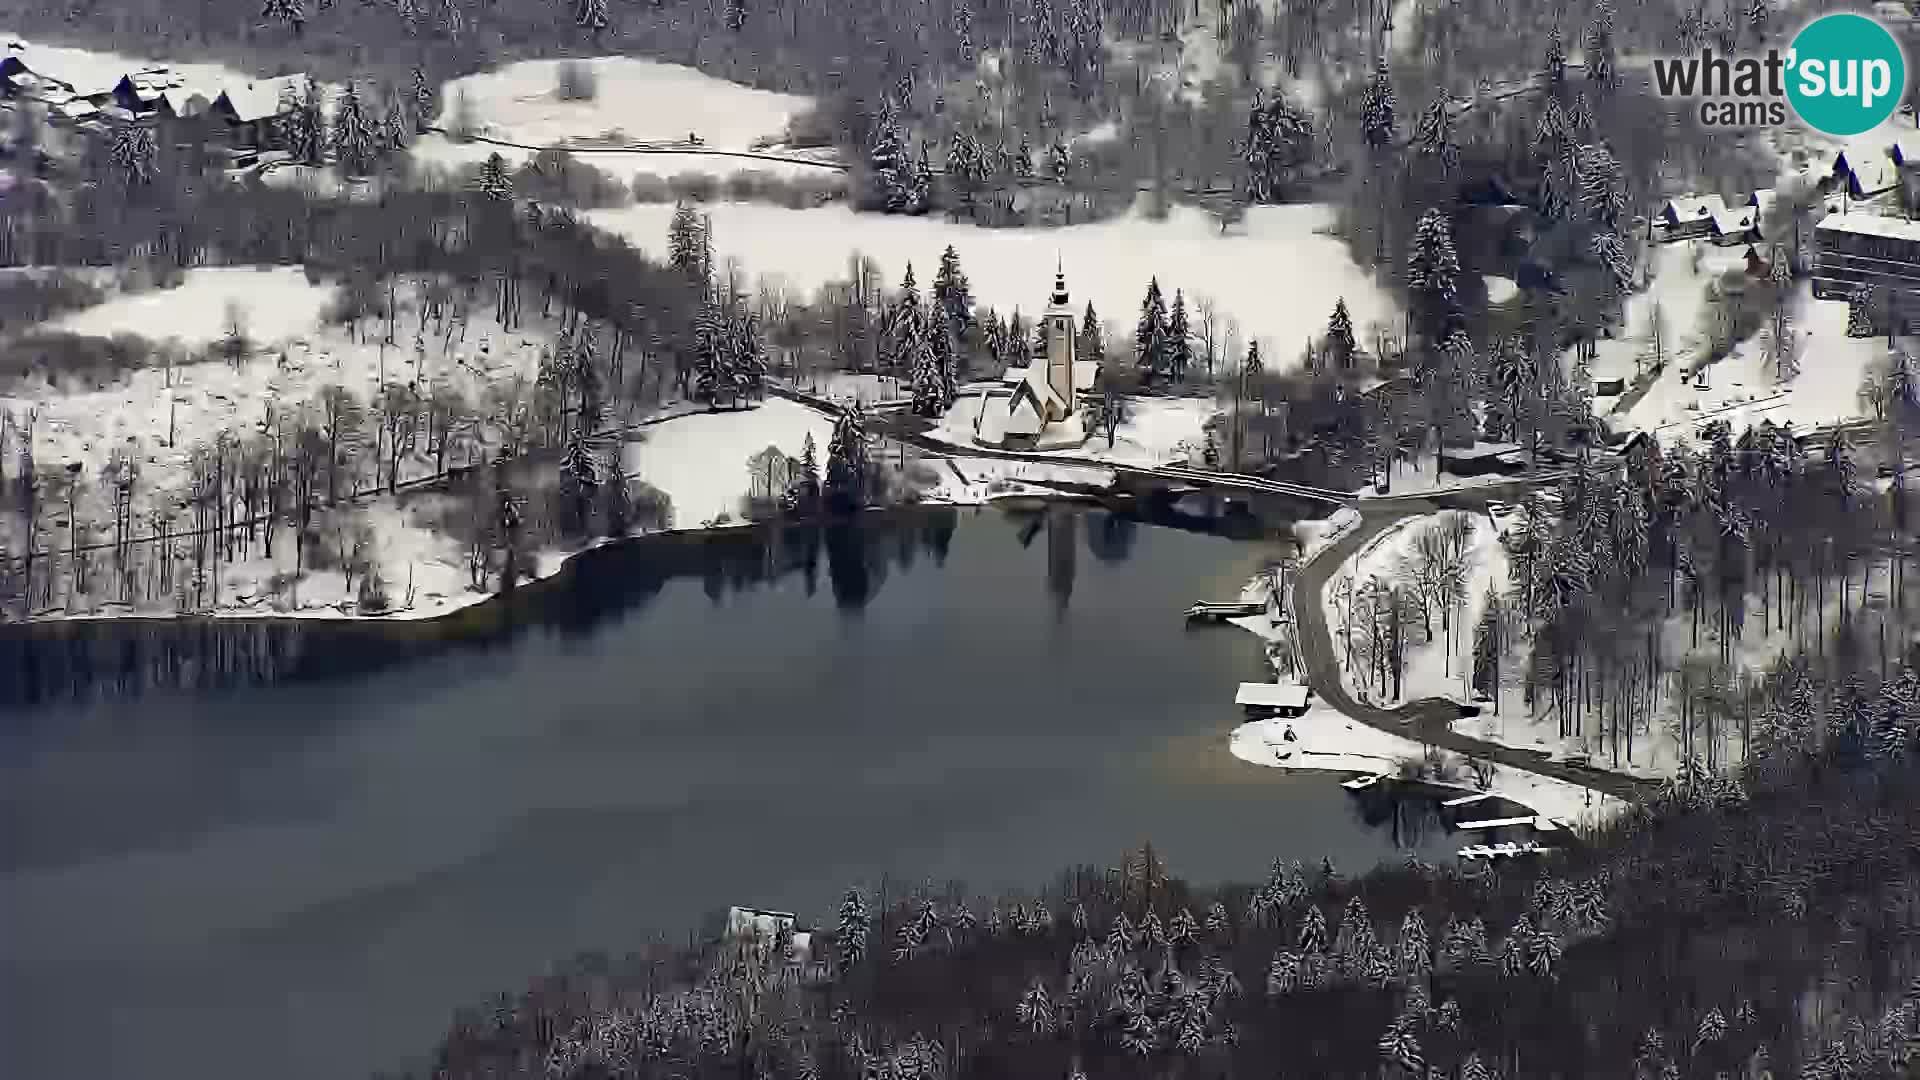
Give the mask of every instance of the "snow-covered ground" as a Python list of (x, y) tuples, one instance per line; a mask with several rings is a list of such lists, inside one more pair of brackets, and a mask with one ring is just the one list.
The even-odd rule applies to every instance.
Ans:
[[(1255, 765), (1293, 770), (1372, 774), (1397, 772), (1398, 762), (1423, 758), (1427, 749), (1419, 742), (1351, 720), (1330, 707), (1316, 701), (1302, 718), (1251, 721), (1236, 728), (1230, 736), (1230, 752), (1237, 758)], [(1561, 819), (1586, 828), (1625, 807), (1623, 801), (1543, 775), (1502, 766), (1495, 769), (1490, 791), (1497, 796), (1526, 807), (1537, 813)], [(1446, 758), (1465, 769), (1455, 755), (1445, 754)], [(1284, 737), (1290, 728), (1296, 737), (1291, 742)]]
[(1885, 352), (1884, 337), (1852, 338), (1845, 335), (1849, 305), (1843, 300), (1816, 300), (1803, 283), (1794, 299), (1800, 373), (1782, 385), (1760, 339), (1742, 341), (1728, 357), (1707, 369), (1708, 389), (1701, 390), (1682, 378), (1681, 367), (1670, 366), (1631, 409), (1610, 418), (1632, 429), (1679, 433), (1699, 421), (1726, 420), (1736, 431), (1769, 420), (1776, 424), (1791, 424), (1799, 431), (1864, 415), (1858, 393), (1864, 376)]
[[(1345, 297), (1356, 327), (1394, 318), (1393, 302), (1324, 230), (1334, 221), (1330, 208), (1315, 204), (1251, 207), (1244, 235), (1221, 235), (1215, 219), (1200, 210), (1175, 205), (1164, 222), (1135, 214), (1109, 221), (1051, 229), (986, 229), (924, 217), (860, 214), (840, 205), (797, 211), (757, 204), (724, 202), (711, 205), (715, 248), (722, 257), (737, 257), (750, 274), (775, 274), (807, 293), (846, 274), (849, 255), (859, 252), (876, 259), (889, 286), (897, 285), (910, 261), (924, 289), (945, 246), (954, 246), (978, 302), (1006, 314), (1018, 309), (1031, 316), (1045, 307), (1056, 259), (1063, 268), (1076, 310), (1090, 301), (1116, 335), (1130, 328), (1150, 279), (1157, 277), (1165, 294), (1184, 289), (1191, 318), (1200, 296), (1210, 296), (1275, 365), (1291, 361), (1303, 341), (1321, 334), (1337, 300)], [(587, 219), (656, 254), (663, 253), (672, 205), (637, 205), (586, 213)]]
[(814, 438), (819, 461), (824, 462), (834, 422), (823, 414), (785, 399), (771, 397), (753, 408), (696, 414), (651, 426), (644, 442), (626, 447), (625, 470), (671, 496), (677, 528), (701, 527), (725, 515), (730, 521), (741, 518), (741, 498), (749, 492), (748, 459), (771, 445), (790, 457), (799, 457), (808, 434)]
[(838, 402), (858, 401), (866, 405), (912, 400), (912, 388), (910, 383), (893, 376), (841, 371), (818, 371), (806, 373), (790, 381), (793, 386), (807, 393)]
[[(614, 56), (569, 61), (535, 60), (517, 62), (449, 82), (441, 89), (439, 126), (449, 126), (463, 94), (478, 135), (538, 147), (591, 143), (612, 146), (683, 141), (696, 134), (707, 149), (745, 151), (783, 139), (793, 118), (812, 107), (812, 98), (759, 90), (702, 74), (691, 67), (630, 57)], [(666, 177), (688, 172), (725, 175), (749, 169), (784, 175), (820, 170), (777, 162), (699, 154), (641, 154), (578, 150), (576, 159), (623, 177), (639, 171)], [(496, 152), (514, 163), (532, 156), (532, 151), (478, 142), (458, 143), (439, 135), (427, 135), (411, 148), (415, 160), (451, 168), (475, 163)], [(560, 64), (572, 62), (587, 66), (595, 80), (595, 94), (590, 100), (566, 101), (556, 93)]]
[(1482, 275), (1489, 304), (1496, 305), (1502, 304), (1514, 298), (1518, 292), (1518, 285), (1512, 278), (1495, 275)]
[[(1473, 630), (1483, 610), (1490, 586), (1504, 595), (1507, 585), (1507, 558), (1495, 525), (1486, 517), (1458, 510), (1401, 519), (1348, 558), (1326, 584), (1321, 599), (1346, 689), (1358, 699), (1384, 708), (1429, 696), (1469, 701)], [(1366, 590), (1374, 581), (1419, 596), (1424, 582), (1415, 548), (1423, 532), (1440, 528), (1450, 520), (1468, 528), (1457, 560), (1443, 560), (1435, 566), (1447, 572), (1434, 575), (1427, 620), (1412, 615), (1404, 630), (1404, 667), (1398, 696), (1393, 695), (1391, 681), (1378, 683), (1368, 675), (1370, 650), (1378, 646), (1363, 620), (1346, 618), (1349, 604), (1364, 610)], [(1457, 581), (1460, 589), (1450, 607), (1442, 595), (1450, 581)], [(1433, 639), (1425, 640), (1424, 625), (1432, 627)]]
[[(1067, 456), (1138, 466), (1154, 466), (1192, 461), (1204, 441), (1203, 424), (1219, 407), (1209, 398), (1137, 396), (1127, 398), (1128, 418), (1117, 427), (1111, 447), (1103, 432), (1095, 431), (1082, 440), (1076, 431), (1058, 451)], [(935, 428), (926, 434), (963, 450), (974, 445), (973, 436), (982, 408), (1005, 410), (1008, 397), (963, 392)], [(990, 421), (981, 430), (999, 428)]]
[(45, 324), (47, 329), (83, 335), (108, 336), (118, 333), (138, 334), (157, 341), (173, 341), (189, 348), (213, 343), (227, 335), (229, 304), (239, 309), (249, 333), (274, 342), (306, 335), (316, 327), (326, 306), (338, 292), (332, 284), (312, 284), (300, 267), (263, 266), (198, 268), (187, 271), (184, 280), (177, 287), (118, 295), (106, 302)]

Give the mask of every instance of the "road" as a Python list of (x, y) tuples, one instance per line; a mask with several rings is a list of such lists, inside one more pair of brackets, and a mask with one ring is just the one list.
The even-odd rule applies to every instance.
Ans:
[[(1658, 785), (1654, 782), (1604, 770), (1577, 767), (1550, 761), (1538, 754), (1464, 735), (1452, 730), (1449, 723), (1460, 716), (1458, 704), (1441, 698), (1422, 699), (1389, 709), (1363, 704), (1348, 694), (1341, 678), (1339, 660), (1321, 601), (1323, 588), (1346, 560), (1397, 520), (1439, 510), (1442, 505), (1483, 504), (1488, 487), (1429, 497), (1412, 496), (1387, 502), (1373, 499), (1361, 507), (1362, 521), (1301, 565), (1295, 575), (1291, 600), (1308, 681), (1316, 695), (1342, 714), (1380, 730), (1412, 738), (1458, 753), (1467, 754), (1625, 799), (1647, 795)], [(1491, 491), (1544, 482), (1538, 477), (1492, 487)]]

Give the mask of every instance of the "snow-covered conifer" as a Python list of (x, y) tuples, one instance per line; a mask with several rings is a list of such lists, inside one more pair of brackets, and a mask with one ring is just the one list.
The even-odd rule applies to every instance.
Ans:
[[(836, 422), (829, 446), (823, 493), (842, 510), (859, 510), (867, 505), (871, 470), (865, 426), (866, 421), (863, 407), (856, 401), (844, 410)], [(996, 908), (989, 918), (996, 921), (999, 916)]]
[(912, 264), (908, 262), (900, 290), (886, 318), (881, 345), (882, 368), (911, 376), (919, 351), (927, 336), (927, 323)]
[(1446, 216), (1437, 209), (1428, 209), (1418, 221), (1408, 258), (1407, 287), (1420, 309), (1431, 340), (1439, 340), (1443, 335), (1445, 324), (1457, 311), (1457, 282), (1460, 270), (1450, 225)]
[(336, 99), (332, 125), (331, 142), (336, 165), (348, 176), (364, 175), (370, 170), (376, 155), (377, 126), (368, 114), (355, 82), (349, 79)]
[(1329, 320), (1326, 338), (1326, 348), (1332, 363), (1339, 368), (1351, 367), (1357, 348), (1351, 315), (1343, 297), (1336, 300), (1336, 305)]
[(1303, 953), (1324, 953), (1328, 946), (1328, 928), (1324, 915), (1318, 906), (1309, 904), (1303, 916), (1297, 934), (1297, 945)]
[(1176, 382), (1184, 380), (1192, 359), (1192, 340), (1186, 307), (1182, 291), (1177, 289), (1166, 327), (1167, 371)]
[(1856, 286), (1849, 296), (1848, 319), (1845, 332), (1848, 337), (1872, 337), (1875, 333), (1873, 319), (1873, 306), (1876, 299), (1874, 286), (1867, 284)]
[(1126, 913), (1123, 911), (1116, 914), (1107, 934), (1107, 944), (1110, 949), (1118, 953), (1130, 952), (1134, 949), (1135, 930)]
[(1041, 1034), (1051, 1030), (1054, 1023), (1054, 1006), (1043, 979), (1036, 977), (1022, 994), (1016, 1009), (1017, 1018), (1035, 1034)]
[(262, 10), (262, 18), (283, 22), (291, 26), (296, 37), (301, 36), (306, 18), (304, 0), (265, 0)]
[(1163, 297), (1156, 277), (1151, 279), (1142, 303), (1141, 312), (1135, 331), (1135, 359), (1144, 379), (1150, 381), (1163, 373), (1167, 364), (1167, 316)]
[(413, 108), (416, 130), (423, 133), (432, 125), (437, 116), (438, 106), (438, 91), (429, 81), (423, 69), (417, 66), (411, 72)]
[(668, 261), (670, 266), (696, 279), (704, 273), (703, 261), (705, 246), (703, 218), (690, 205), (683, 201), (677, 204), (668, 229)]
[(856, 966), (866, 955), (871, 927), (871, 915), (865, 898), (858, 888), (850, 888), (845, 895), (839, 911), (835, 937), (839, 967), (842, 973)]
[(475, 185), (482, 198), (492, 202), (509, 202), (514, 196), (513, 182), (504, 158), (496, 152), (483, 161), (476, 177)]
[(1226, 906), (1222, 901), (1217, 900), (1209, 907), (1205, 920), (1205, 930), (1216, 943), (1222, 942), (1231, 931), (1230, 915)]
[(1189, 945), (1196, 944), (1199, 927), (1197, 921), (1189, 909), (1183, 907), (1173, 915), (1167, 926), (1167, 935), (1170, 942), (1176, 945)]
[(1419, 154), (1437, 161), (1449, 172), (1457, 168), (1459, 163), (1459, 148), (1454, 139), (1448, 101), (1445, 94), (1437, 97), (1423, 109), (1416, 122), (1414, 141)]
[(577, 0), (575, 11), (575, 20), (577, 25), (594, 31), (596, 35), (608, 25), (608, 0)]
[(1378, 60), (1374, 71), (1363, 92), (1361, 107), (1363, 133), (1370, 147), (1380, 149), (1392, 143), (1396, 134), (1396, 102), (1387, 60), (1383, 57)]
[(1428, 974), (1432, 967), (1431, 945), (1426, 922), (1418, 909), (1410, 909), (1403, 918), (1398, 939), (1400, 968), (1408, 975), (1417, 976)]

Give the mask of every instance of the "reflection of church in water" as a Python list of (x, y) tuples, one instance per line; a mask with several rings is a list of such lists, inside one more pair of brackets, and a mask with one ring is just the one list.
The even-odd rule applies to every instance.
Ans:
[(1063, 272), (1057, 270), (1054, 288), (1040, 321), (1041, 344), (1026, 366), (1010, 366), (998, 386), (983, 393), (975, 419), (973, 437), (978, 444), (1011, 449), (1052, 449), (1078, 447), (1086, 441), (1087, 433), (1077, 407), (1078, 396), (1093, 387), (1100, 366), (1097, 359), (1082, 360), (1077, 356), (1078, 330)]

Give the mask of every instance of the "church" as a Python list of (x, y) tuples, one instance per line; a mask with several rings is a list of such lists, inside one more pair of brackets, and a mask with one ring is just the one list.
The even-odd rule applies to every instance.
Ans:
[(1098, 358), (1082, 360), (1077, 357), (1078, 326), (1062, 271), (1057, 270), (1053, 291), (1039, 323), (1040, 347), (1026, 366), (1012, 366), (1003, 374), (1001, 387), (985, 392), (975, 419), (973, 440), (983, 446), (1028, 450), (1079, 447), (1088, 437), (1077, 403), (1078, 395), (1092, 389), (1099, 367)]

